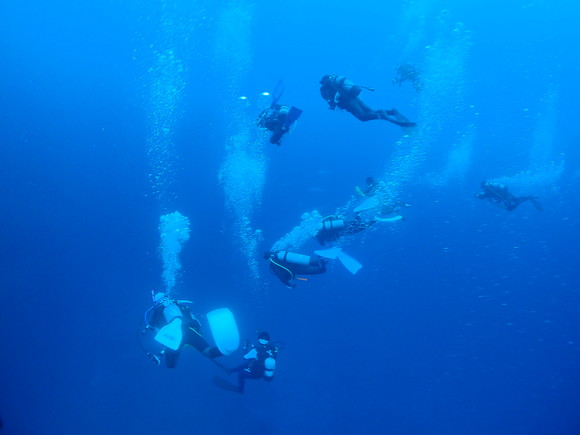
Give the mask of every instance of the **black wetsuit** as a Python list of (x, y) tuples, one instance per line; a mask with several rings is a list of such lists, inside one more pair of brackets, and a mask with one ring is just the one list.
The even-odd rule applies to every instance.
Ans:
[(257, 125), (272, 132), (270, 139), (270, 143), (278, 145), (281, 145), (281, 140), (284, 134), (290, 130), (285, 125), (289, 110), (288, 106), (276, 104), (274, 108), (265, 109), (258, 118)]
[(321, 80), (321, 85), (320, 92), (322, 97), (328, 103), (330, 108), (334, 110), (337, 106), (341, 109), (346, 110), (360, 120), (364, 122), (374, 120), (383, 119), (381, 112), (373, 110), (358, 98), (361, 92), (361, 87), (351, 84), (345, 85), (348, 79), (341, 76), (324, 76), (330, 78)]
[(217, 376), (213, 378), (214, 384), (224, 389), (244, 394), (246, 379), (263, 379), (266, 381), (273, 381), (274, 368), (270, 367), (270, 370), (267, 370), (265, 363), (268, 358), (272, 358), (276, 360), (279, 349), (274, 345), (269, 343), (264, 345), (259, 344), (248, 352), (244, 355), (245, 361), (240, 365), (234, 368), (227, 370), (230, 373), (238, 373), (237, 385), (231, 383)]
[(396, 109), (388, 110), (374, 110), (367, 105), (359, 98), (362, 88), (351, 82), (346, 77), (333, 75), (327, 75), (322, 78), (320, 82), (321, 84), (320, 93), (322, 97), (329, 105), (332, 110), (338, 107), (349, 112), (358, 119), (363, 122), (382, 119), (405, 127), (415, 126), (416, 124), (409, 121), (399, 113)]
[(272, 358), (276, 359), (278, 351), (277, 347), (269, 343), (265, 345), (259, 344), (255, 349), (257, 353), (257, 358), (249, 358), (240, 365), (230, 370), (232, 372), (238, 372), (238, 392), (243, 393), (246, 379), (258, 379), (262, 378), (267, 381), (272, 381), (274, 376), (265, 376), (265, 360), (268, 358)]
[(490, 183), (482, 182), (481, 188), (482, 186), (483, 191), (476, 195), (477, 198), (482, 199), (488, 199), (493, 204), (508, 211), (512, 211), (522, 203), (529, 200), (539, 211), (543, 210), (541, 204), (537, 201), (537, 197), (529, 196), (516, 197), (508, 191), (507, 187), (499, 183)]
[(293, 286), (292, 281), (296, 275), (307, 275), (320, 274), (326, 272), (326, 261), (317, 256), (310, 256), (309, 259), (308, 264), (300, 264), (288, 260), (287, 258), (289, 254), (294, 254), (287, 251), (279, 251), (282, 258), (279, 257), (278, 252), (271, 254), (269, 258), (270, 264), (270, 269), (287, 287), (292, 288)]

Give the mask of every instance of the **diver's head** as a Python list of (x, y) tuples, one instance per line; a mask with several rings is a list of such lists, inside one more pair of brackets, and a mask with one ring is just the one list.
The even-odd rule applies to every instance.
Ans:
[(269, 251), (265, 251), (263, 256), (265, 257), (263, 258), (267, 260), (270, 259), (273, 254), (273, 252)]
[(162, 303), (167, 297), (167, 295), (163, 292), (156, 292), (158, 293), (153, 293), (152, 297), (155, 305)]
[(258, 340), (259, 344), (264, 345), (268, 344), (270, 340), (270, 337), (268, 332), (264, 331), (260, 331), (258, 334)]
[(330, 74), (326, 74), (328, 75), (324, 75), (321, 79), (319, 83), (324, 85), (330, 83), (332, 80), (334, 76), (335, 75)]
[(367, 186), (371, 187), (375, 185), (376, 183), (375, 179), (372, 177), (370, 176), (366, 178), (366, 182)]

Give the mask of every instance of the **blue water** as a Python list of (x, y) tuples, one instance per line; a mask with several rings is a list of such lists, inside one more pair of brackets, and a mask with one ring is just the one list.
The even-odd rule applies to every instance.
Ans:
[[(580, 303), (578, 267), (580, 159), (576, 101), (580, 93), (577, 26), (580, 10), (573, 1), (474, 2), (434, 0), (353, 3), (240, 1), (62, 2), (13, 2), (0, 5), (0, 98), (1, 284), (0, 434), (33, 434), (580, 434)], [(134, 339), (152, 291), (164, 287), (159, 217), (177, 210), (190, 220), (190, 237), (180, 252), (175, 294), (193, 301), (196, 314), (227, 306), (234, 312), (242, 338), (254, 339), (257, 328), (284, 342), (274, 382), (249, 381), (243, 396), (216, 388), (210, 381), (221, 370), (193, 350), (184, 351), (177, 368), (153, 367)], [(398, 198), (412, 203), (401, 223), (379, 225), (344, 242), (343, 248), (365, 266), (354, 277), (338, 264), (289, 291), (270, 272), (261, 254), (299, 223), (302, 213), (316, 210), (324, 217), (347, 203), (370, 174), (389, 183)], [(399, 110), (419, 125), (412, 134), (384, 121), (361, 123), (345, 112), (330, 112), (318, 92), (318, 80), (326, 73), (338, 73), (377, 90), (360, 94), (371, 107)], [(287, 86), (282, 101), (305, 110), (294, 132), (277, 148), (253, 124), (269, 100), (260, 93), (271, 90), (281, 77)], [(526, 202), (510, 214), (474, 197), (483, 179), (499, 179), (519, 195), (538, 195), (545, 210), (540, 213)], [(425, 88), (418, 94), (409, 83), (392, 85), (397, 63), (412, 62), (423, 72)], [(242, 358), (239, 351), (222, 361), (233, 367)], [(313, 241), (302, 246), (306, 254), (319, 247)]]

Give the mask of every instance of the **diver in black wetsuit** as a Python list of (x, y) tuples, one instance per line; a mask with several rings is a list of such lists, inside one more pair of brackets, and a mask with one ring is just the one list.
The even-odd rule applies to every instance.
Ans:
[(535, 207), (539, 211), (543, 211), (543, 208), (537, 200), (539, 198), (532, 196), (527, 196), (517, 197), (510, 193), (505, 185), (497, 182), (489, 182), (483, 181), (481, 184), (483, 191), (475, 195), (478, 199), (488, 199), (493, 204), (508, 211), (512, 211), (522, 203), (529, 200)]
[[(173, 299), (160, 292), (153, 296), (154, 304), (146, 313), (147, 329), (152, 329), (156, 332), (155, 340), (164, 346), (160, 354), (165, 356), (165, 361), (168, 368), (176, 367), (180, 353), (184, 346), (191, 346), (207, 357), (212, 359), (223, 355), (217, 347), (210, 346), (200, 333), (201, 327), (200, 323), (191, 312), (190, 308), (186, 304), (191, 302)], [(152, 359), (158, 364), (160, 359), (157, 355), (149, 354)]]
[(269, 107), (262, 111), (257, 120), (257, 125), (272, 132), (270, 139), (270, 143), (280, 145), (284, 135), (290, 132), (303, 111), (293, 106), (282, 105), (277, 103), (284, 93), (285, 88), (282, 79), (277, 84), (272, 94), (272, 101)]
[(326, 272), (326, 264), (327, 260), (318, 256), (311, 256), (285, 251), (279, 251), (275, 252), (266, 252), (263, 257), (270, 262), (270, 269), (280, 280), (284, 284), (289, 288), (295, 287), (295, 284), (292, 282), (297, 275), (306, 275), (321, 274)]
[(341, 237), (358, 233), (370, 227), (378, 221), (374, 219), (363, 219), (358, 213), (354, 218), (348, 221), (336, 216), (330, 216), (324, 219), (323, 220), (320, 228), (316, 235), (316, 238), (321, 245), (337, 240)]
[[(381, 193), (387, 189), (386, 184), (382, 181), (376, 180), (373, 176), (368, 176), (365, 181), (367, 187), (363, 190), (357, 186), (355, 189), (361, 196), (366, 197), (370, 197), (377, 196), (384, 197)], [(394, 201), (390, 199), (386, 204), (382, 204), (381, 210), (382, 214), (387, 214), (392, 213), (400, 209), (409, 207), (413, 204), (406, 202), (398, 201)]]
[(271, 107), (266, 109), (259, 115), (257, 123), (259, 127), (264, 128), (272, 132), (270, 139), (270, 143), (280, 145), (283, 136), (288, 133), (302, 112), (301, 110), (294, 107), (290, 107), (285, 105), (276, 104)]
[(279, 348), (270, 342), (270, 336), (268, 332), (263, 331), (258, 334), (258, 346), (250, 345), (247, 341), (244, 350), (244, 362), (240, 365), (231, 369), (224, 368), (228, 374), (233, 373), (238, 373), (238, 385), (234, 385), (223, 379), (217, 376), (213, 378), (214, 384), (224, 389), (240, 393), (244, 393), (246, 379), (263, 379), (266, 381), (272, 381), (273, 379)]
[[(372, 120), (385, 120), (403, 127), (413, 127), (417, 124), (410, 121), (395, 109), (387, 110), (373, 110), (360, 99), (359, 96), (363, 87), (355, 84), (345, 77), (332, 74), (323, 76), (320, 82), (321, 86), (320, 93), (323, 99), (328, 103), (331, 110), (338, 108), (346, 110), (358, 119), (364, 122)], [(374, 90), (371, 87), (365, 89)]]

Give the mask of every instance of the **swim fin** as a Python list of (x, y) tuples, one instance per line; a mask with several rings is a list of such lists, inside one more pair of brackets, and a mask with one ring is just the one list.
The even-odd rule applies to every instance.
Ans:
[(214, 358), (212, 358), (211, 361), (217, 366), (223, 370), (229, 375), (231, 374), (231, 369), (218, 361)]
[(274, 109), (276, 105), (284, 93), (285, 87), (282, 79), (280, 79), (277, 83), (273, 92), (272, 93), (272, 98), (271, 109)]
[(236, 385), (224, 379), (214, 375), (213, 380), (213, 384), (223, 389), (230, 391), (241, 393), (240, 388)]
[(338, 258), (340, 261), (349, 272), (354, 275), (355, 274), (363, 267), (361, 263), (360, 263), (355, 259), (349, 255), (343, 252), (338, 253)]
[(293, 106), (292, 106), (289, 111), (287, 115), (285, 120), (284, 127), (283, 127), (286, 131), (290, 129), (291, 125), (298, 120), (298, 119), (301, 115), (303, 111)]
[(354, 275), (364, 266), (352, 257), (344, 252), (341, 248), (335, 247), (330, 249), (322, 250), (316, 250), (315, 254), (323, 258), (330, 259), (338, 259), (348, 271)]
[(281, 141), (283, 136), (287, 131), (283, 128), (277, 128), (273, 133), (271, 137), (270, 138), (270, 143), (277, 145), (281, 145)]
[(154, 339), (161, 344), (175, 351), (178, 350), (181, 345), (183, 339), (182, 322), (181, 318), (174, 318), (171, 322), (160, 329), (155, 336)]
[(386, 110), (382, 111), (383, 119), (398, 125), (402, 127), (415, 127), (416, 123), (410, 121), (397, 110), (398, 109), (393, 108), (392, 110)]
[(393, 214), (383, 217), (376, 216), (375, 215), (374, 220), (381, 222), (394, 222), (405, 219), (403, 217), (403, 216), (396, 213), (391, 213)]
[(217, 347), (223, 355), (228, 355), (235, 351), (238, 348), (240, 339), (236, 322), (232, 312), (227, 308), (220, 308), (207, 313), (206, 317), (210, 327), (211, 332)]
[(315, 254), (323, 258), (328, 259), (336, 259), (342, 250), (343, 249), (336, 247), (335, 247), (323, 250), (314, 250)]
[(372, 197), (367, 197), (356, 207), (352, 210), (356, 213), (363, 211), (372, 209), (380, 205), (380, 200), (375, 196), (370, 196)]

